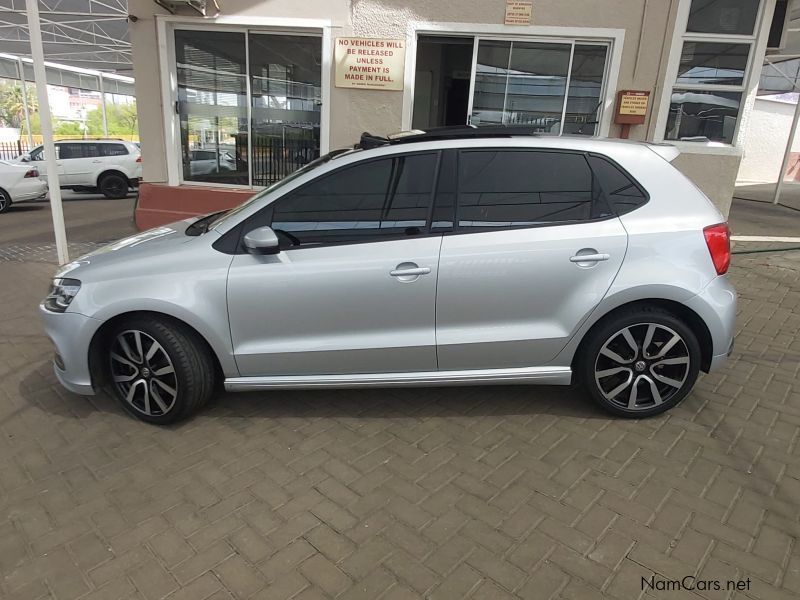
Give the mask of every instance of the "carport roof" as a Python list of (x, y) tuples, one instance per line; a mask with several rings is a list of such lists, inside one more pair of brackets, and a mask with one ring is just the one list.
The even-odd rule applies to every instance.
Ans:
[[(40, 17), (45, 59), (57, 63), (78, 67), (130, 75), (132, 71), (131, 47), (128, 36), (127, 9), (127, 0), (39, 0)], [(30, 49), (25, 0), (0, 0), (0, 46), (3, 52), (26, 57), (30, 57)]]

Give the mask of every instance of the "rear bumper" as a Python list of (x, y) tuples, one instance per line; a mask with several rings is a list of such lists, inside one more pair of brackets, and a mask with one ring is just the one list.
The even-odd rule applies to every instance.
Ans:
[(17, 203), (36, 199), (44, 197), (48, 190), (47, 184), (44, 182), (37, 182), (25, 185), (23, 189), (18, 191), (12, 199), (12, 203)]
[(709, 367), (709, 371), (713, 371), (724, 365), (732, 351), (734, 341), (737, 300), (736, 291), (724, 275), (716, 278), (700, 293), (689, 300), (685, 304), (699, 315), (708, 327), (712, 342), (711, 353), (712, 357)]
[(53, 344), (57, 355), (54, 360), (54, 371), (60, 383), (68, 390), (81, 395), (95, 395), (89, 365), (89, 349), (92, 338), (103, 322), (77, 313), (53, 313), (40, 305), (39, 313), (44, 325), (45, 331)]

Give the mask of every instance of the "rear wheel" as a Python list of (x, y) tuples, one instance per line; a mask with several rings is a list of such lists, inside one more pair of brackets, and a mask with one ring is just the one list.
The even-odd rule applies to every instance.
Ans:
[(4, 189), (0, 188), (0, 213), (6, 212), (11, 205), (12, 201), (10, 195)]
[(637, 418), (659, 414), (677, 405), (691, 390), (698, 376), (701, 359), (700, 347), (695, 335), (683, 321), (668, 311), (655, 307), (636, 307), (612, 317), (591, 331), (584, 345), (579, 364), (579, 375), (592, 398), (605, 409), (617, 415)]
[(215, 386), (215, 370), (213, 361), (206, 346), (192, 330), (171, 321), (139, 317), (122, 323), (111, 332), (107, 351), (108, 381), (112, 392), (120, 401), (125, 410), (140, 419), (151, 423), (166, 424), (182, 420), (200, 409), (212, 397)]
[(127, 178), (120, 174), (116, 173), (108, 173), (100, 177), (98, 188), (100, 192), (109, 199), (119, 199), (127, 196), (129, 185)]

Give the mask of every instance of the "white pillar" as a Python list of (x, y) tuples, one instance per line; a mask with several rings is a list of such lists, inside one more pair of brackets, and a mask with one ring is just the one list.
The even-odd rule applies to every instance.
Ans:
[(800, 97), (795, 107), (793, 119), (788, 138), (776, 186), (773, 200), (773, 204), (778, 204), (783, 185), (784, 175), (788, 165), (797, 127), (800, 120)]
[(108, 126), (107, 121), (106, 102), (106, 98), (104, 90), (103, 77), (102, 73), (98, 73), (99, 86), (99, 90), (101, 94), (101, 99), (102, 117), (104, 137), (108, 138)]
[(28, 142), (28, 151), (30, 152), (33, 148), (33, 140), (30, 120), (30, 116), (27, 95), (27, 89), (24, 70), (23, 63), (19, 56), (17, 59), (17, 67), (22, 93), (24, 114), (27, 132)]
[(66, 264), (69, 260), (57, 164), (53, 139), (53, 131), (47, 89), (47, 84), (39, 17), (38, 0), (27, 0), (26, 7), (29, 33), (39, 108), (49, 190), (50, 203), (59, 264)]

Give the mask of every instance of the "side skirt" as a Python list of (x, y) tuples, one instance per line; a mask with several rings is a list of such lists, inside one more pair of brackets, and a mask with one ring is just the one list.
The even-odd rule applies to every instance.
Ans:
[(368, 387), (473, 385), (518, 384), (570, 385), (573, 373), (569, 367), (527, 367), (525, 368), (395, 373), (322, 375), (235, 377), (226, 379), (224, 383), (226, 391), (239, 391), (293, 388), (301, 389), (316, 388), (345, 388)]

